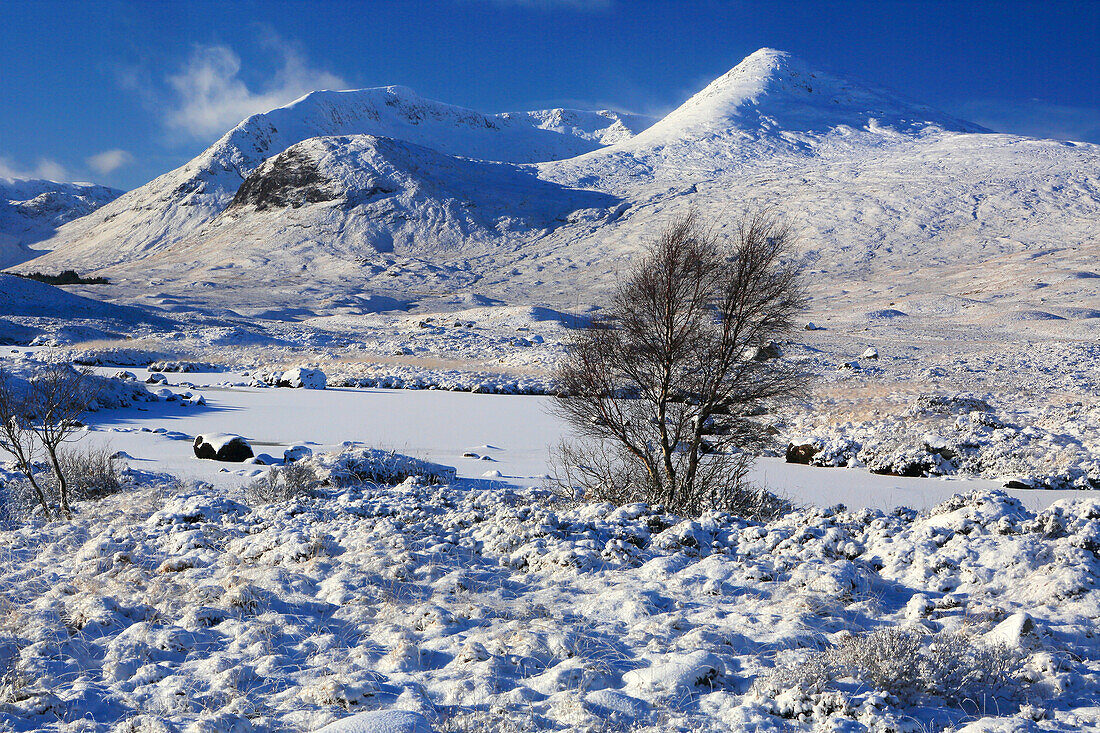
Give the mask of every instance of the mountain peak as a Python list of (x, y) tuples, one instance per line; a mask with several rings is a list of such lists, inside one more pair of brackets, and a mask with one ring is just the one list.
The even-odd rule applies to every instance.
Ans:
[(637, 144), (654, 143), (668, 144), (678, 138), (694, 139), (737, 133), (758, 137), (788, 133), (824, 134), (841, 127), (915, 135), (930, 127), (954, 132), (978, 132), (984, 129), (928, 107), (821, 72), (787, 52), (770, 48), (761, 48), (709, 84), (645, 133), (634, 139)]

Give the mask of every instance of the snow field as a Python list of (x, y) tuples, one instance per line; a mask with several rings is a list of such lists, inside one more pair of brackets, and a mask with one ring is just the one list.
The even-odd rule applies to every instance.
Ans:
[(767, 682), (816, 653), (871, 630), (901, 628), (928, 640), (960, 634), (975, 649), (1015, 648), (1014, 687), (983, 707), (973, 730), (1034, 730), (1073, 730), (1099, 724), (1095, 679), (1100, 667), (1100, 646), (1089, 632), (1100, 609), (1095, 577), (1100, 568), (1100, 502), (1063, 501), (1036, 515), (1000, 492), (960, 496), (927, 513), (805, 509), (766, 525), (717, 514), (686, 521), (640, 506), (560, 505), (538, 491), (495, 487), (466, 479), (441, 488), (409, 480), (397, 486), (351, 485), (326, 489), (315, 498), (249, 508), (240, 494), (138, 474), (134, 491), (80, 506), (73, 522), (5, 528), (0, 535), (9, 556), (0, 573), (6, 605), (0, 636), (5, 671), (0, 718), (9, 730), (315, 730), (354, 713), (387, 709), (418, 713), (437, 730), (717, 731), (724, 730), (918, 730), (973, 721), (976, 711), (925, 693), (909, 699), (861, 684), (858, 669), (829, 682), (825, 689), (803, 689), (797, 676), (779, 691)]

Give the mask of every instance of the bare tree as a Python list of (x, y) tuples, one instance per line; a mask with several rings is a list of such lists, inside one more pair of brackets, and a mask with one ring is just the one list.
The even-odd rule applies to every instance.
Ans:
[(694, 214), (675, 220), (657, 237), (642, 260), (621, 280), (604, 315), (576, 335), (555, 374), (561, 394), (552, 408), (578, 432), (580, 440), (558, 451), (558, 463), (571, 466), (564, 480), (577, 480), (600, 499), (658, 502), (673, 511), (696, 513), (710, 509), (733, 511), (743, 508), (750, 492), (744, 480), (754, 453), (766, 442), (760, 427), (748, 417), (762, 401), (789, 396), (805, 389), (806, 377), (786, 363), (758, 359), (761, 347), (790, 330), (805, 302), (798, 267), (792, 259), (792, 230), (767, 213), (759, 213), (741, 222), (730, 239), (702, 226)]
[(39, 369), (30, 380), (30, 405), (34, 412), (34, 419), (30, 424), (47, 456), (55, 475), (62, 512), (67, 516), (71, 516), (68, 481), (59, 456), (59, 447), (70, 440), (83, 426), (78, 418), (86, 411), (96, 396), (88, 371), (76, 369), (68, 365), (54, 364)]
[(18, 469), (28, 481), (47, 518), (52, 514), (48, 497), (33, 469), (37, 459), (43, 456), (48, 460), (53, 472), (61, 512), (67, 517), (71, 516), (69, 483), (63, 460), (59, 452), (62, 445), (71, 440), (82, 427), (78, 419), (89, 407), (98, 394), (86, 372), (67, 365), (55, 364), (37, 369), (24, 386), (19, 386), (9, 373), (0, 372), (0, 446), (14, 457)]
[(31, 424), (33, 411), (29, 409), (28, 391), (19, 389), (9, 373), (0, 368), (0, 448), (12, 455), (18, 469), (30, 485), (47, 519), (51, 517), (50, 506), (45, 492), (37, 480), (33, 468), (38, 457), (40, 448), (36, 442), (36, 436)]

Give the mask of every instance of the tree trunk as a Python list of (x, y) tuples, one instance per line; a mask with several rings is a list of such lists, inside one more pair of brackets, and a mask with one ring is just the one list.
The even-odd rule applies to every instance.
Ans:
[(50, 460), (58, 485), (61, 508), (66, 517), (71, 519), (72, 515), (69, 503), (68, 488), (67, 483), (60, 465), (55, 448), (48, 446), (48, 453)]
[(24, 473), (35, 492), (37, 498), (43, 509), (44, 515), (47, 521), (51, 519), (52, 515), (49, 507), (48, 500), (45, 493), (34, 478), (29, 465)]

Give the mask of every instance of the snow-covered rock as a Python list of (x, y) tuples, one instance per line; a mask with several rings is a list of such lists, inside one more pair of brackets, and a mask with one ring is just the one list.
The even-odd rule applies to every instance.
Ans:
[(426, 718), (419, 714), (411, 711), (389, 710), (391, 711), (376, 711), (361, 713), (343, 718), (320, 729), (317, 733), (434, 733), (434, 729)]
[(304, 445), (294, 445), (284, 450), (283, 459), (285, 463), (291, 463), (312, 457), (313, 453), (312, 449)]
[(1036, 641), (1038, 636), (1036, 624), (1030, 615), (1025, 612), (1018, 612), (1013, 614), (1000, 623), (990, 631), (984, 635), (984, 639), (989, 642), (1018, 648), (1028, 640)]
[(327, 379), (325, 373), (320, 369), (304, 367), (297, 367), (283, 372), (278, 381), (278, 386), (294, 388), (315, 389), (325, 389), (327, 385)]
[(231, 462), (242, 462), (254, 456), (253, 450), (246, 439), (240, 435), (221, 433), (209, 433), (196, 436), (194, 443), (194, 453), (197, 458)]

